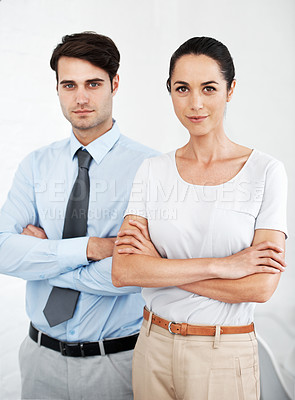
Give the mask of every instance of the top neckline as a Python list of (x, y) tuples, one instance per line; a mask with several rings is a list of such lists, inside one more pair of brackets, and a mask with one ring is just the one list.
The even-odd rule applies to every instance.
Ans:
[(253, 149), (252, 150), (244, 165), (243, 166), (234, 177), (227, 181), (216, 185), (203, 185), (193, 184), (186, 181), (182, 178), (178, 170), (177, 164), (176, 161), (176, 153), (177, 149), (170, 153), (171, 158), (178, 178), (181, 181), (185, 184), (193, 187), (206, 188), (217, 188), (230, 183), (237, 179), (244, 171), (248, 166), (249, 163), (256, 151), (257, 150)]

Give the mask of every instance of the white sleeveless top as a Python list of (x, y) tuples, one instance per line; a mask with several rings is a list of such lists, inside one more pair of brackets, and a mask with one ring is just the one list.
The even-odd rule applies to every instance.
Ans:
[[(237, 175), (226, 183), (213, 186), (206, 186), (189, 184), (182, 179), (177, 170), (174, 151), (167, 154), (144, 160), (136, 175), (125, 215), (130, 214), (139, 215), (147, 219), (151, 239), (161, 256), (174, 259), (225, 257), (236, 253), (250, 246), (252, 242), (255, 229), (270, 229), (282, 231), (287, 235), (286, 216), (287, 181), (284, 165), (272, 157), (254, 149), (247, 161)], [(159, 288), (143, 288), (142, 293), (148, 308), (158, 315), (168, 320), (193, 324), (226, 325), (242, 325), (252, 323), (255, 303), (229, 304), (202, 296), (174, 287), (163, 287)]]

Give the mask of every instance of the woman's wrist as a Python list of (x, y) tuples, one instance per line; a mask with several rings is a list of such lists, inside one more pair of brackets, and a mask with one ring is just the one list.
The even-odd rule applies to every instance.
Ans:
[(220, 278), (221, 276), (221, 274), (222, 258), (207, 258), (203, 260), (205, 264), (204, 273), (204, 279), (211, 279)]

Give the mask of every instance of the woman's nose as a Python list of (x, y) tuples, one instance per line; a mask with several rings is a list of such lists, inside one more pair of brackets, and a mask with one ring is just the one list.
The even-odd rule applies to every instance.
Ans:
[(198, 111), (198, 110), (203, 108), (203, 100), (202, 95), (198, 94), (192, 94), (191, 98), (191, 102), (190, 106), (191, 110), (195, 110)]

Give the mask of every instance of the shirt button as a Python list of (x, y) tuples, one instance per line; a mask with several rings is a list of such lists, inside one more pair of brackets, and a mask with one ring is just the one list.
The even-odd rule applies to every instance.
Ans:
[(71, 330), (69, 333), (72, 335), (76, 334), (75, 333), (75, 330)]

